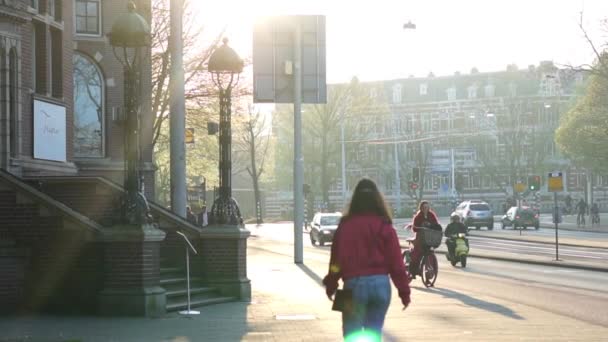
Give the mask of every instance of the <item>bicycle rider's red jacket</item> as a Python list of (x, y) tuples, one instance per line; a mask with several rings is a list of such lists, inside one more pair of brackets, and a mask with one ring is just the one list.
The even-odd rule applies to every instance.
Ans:
[[(413, 221), (412, 228), (414, 232), (418, 232), (421, 227), (430, 228), (434, 224), (439, 224), (437, 217), (433, 211), (429, 210), (425, 218), (423, 211), (419, 210), (414, 217)], [(417, 266), (421, 258), (422, 250), (422, 239), (420, 234), (416, 234), (416, 238), (413, 244), (413, 248), (410, 255), (412, 259), (412, 263)]]
[(338, 287), (338, 282), (341, 277), (345, 281), (353, 277), (383, 274), (389, 274), (395, 286), (398, 290), (402, 303), (406, 306), (410, 301), (409, 278), (406, 271), (397, 234), (391, 223), (374, 214), (364, 214), (345, 218), (341, 221), (332, 241), (329, 271), (323, 281), (328, 296), (333, 295)]

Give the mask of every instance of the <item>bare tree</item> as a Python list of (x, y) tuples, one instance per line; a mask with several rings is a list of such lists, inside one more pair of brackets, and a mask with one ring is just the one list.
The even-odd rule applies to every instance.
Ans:
[[(154, 147), (163, 131), (162, 126), (169, 117), (170, 94), (171, 52), (169, 44), (170, 28), (169, 0), (153, 0), (152, 7), (151, 57), (152, 67), (152, 111), (155, 115), (152, 143)], [(206, 63), (224, 35), (224, 29), (206, 44), (200, 44), (203, 36), (203, 26), (197, 25), (195, 14), (188, 10), (189, 0), (184, 1), (183, 40), (185, 87), (185, 97), (187, 104), (199, 106), (206, 105), (215, 100), (215, 90), (209, 74), (206, 70)]]
[(264, 223), (261, 208), (261, 201), (260, 178), (265, 170), (265, 165), (268, 155), (270, 140), (270, 136), (268, 128), (266, 124), (266, 115), (260, 111), (255, 109), (254, 106), (249, 106), (248, 110), (247, 117), (242, 123), (240, 133), (237, 139), (237, 145), (244, 151), (248, 153), (248, 160), (246, 164), (245, 169), (251, 178), (254, 192), (254, 197), (256, 205), (256, 216), (258, 224)]

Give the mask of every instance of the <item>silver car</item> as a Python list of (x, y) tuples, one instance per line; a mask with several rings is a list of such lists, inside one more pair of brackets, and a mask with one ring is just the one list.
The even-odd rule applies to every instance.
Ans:
[(316, 245), (317, 243), (321, 246), (328, 242), (332, 242), (334, 234), (341, 219), (342, 214), (338, 212), (334, 213), (316, 213), (312, 221), (310, 233), (310, 240), (312, 245)]
[(463, 201), (455, 210), (454, 213), (461, 217), (461, 222), (467, 227), (474, 227), (478, 229), (483, 226), (487, 227), (488, 230), (492, 230), (494, 225), (494, 218), (493, 213), (487, 202), (477, 200)]

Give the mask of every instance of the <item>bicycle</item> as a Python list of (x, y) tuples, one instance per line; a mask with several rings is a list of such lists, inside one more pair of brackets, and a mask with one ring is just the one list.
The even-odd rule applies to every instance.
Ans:
[(592, 225), (599, 225), (600, 223), (600, 217), (598, 213), (592, 213), (591, 217), (592, 221)]
[(579, 227), (584, 226), (586, 225), (585, 214), (583, 213), (578, 213), (577, 218), (577, 226)]
[(411, 262), (411, 255), (412, 245), (416, 237), (407, 239), (409, 247), (404, 250), (402, 254), (406, 268), (410, 275), (417, 275), (421, 276), (422, 281), (426, 288), (433, 287), (438, 275), (438, 261), (433, 249), (437, 248), (441, 243), (442, 237), (442, 232), (440, 231), (426, 228), (420, 228), (417, 234), (422, 234), (422, 243), (423, 247), (422, 256), (416, 270)]

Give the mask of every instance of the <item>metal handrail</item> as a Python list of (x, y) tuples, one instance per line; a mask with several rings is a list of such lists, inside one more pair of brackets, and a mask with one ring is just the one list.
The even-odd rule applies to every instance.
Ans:
[(185, 315), (196, 315), (200, 314), (200, 311), (192, 310), (191, 311), (190, 294), (190, 275), (189, 260), (189, 256), (190, 250), (196, 254), (198, 254), (196, 250), (184, 233), (179, 231), (175, 232), (182, 237), (186, 243), (186, 266), (187, 288), (187, 310), (183, 310), (178, 313)]

